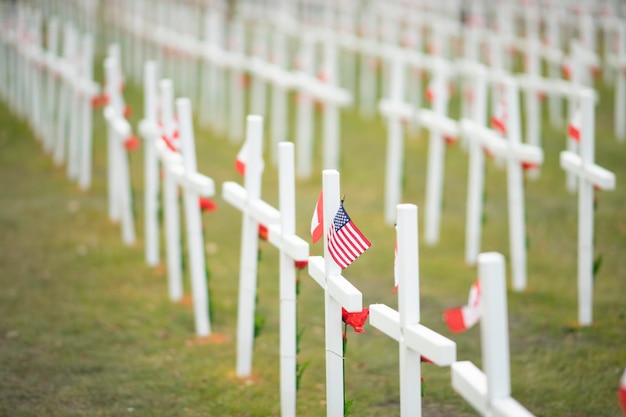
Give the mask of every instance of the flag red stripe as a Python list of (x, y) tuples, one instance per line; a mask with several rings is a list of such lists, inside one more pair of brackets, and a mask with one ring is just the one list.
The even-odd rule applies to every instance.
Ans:
[(580, 142), (580, 129), (572, 123), (571, 122), (568, 126), (568, 136), (577, 142)]

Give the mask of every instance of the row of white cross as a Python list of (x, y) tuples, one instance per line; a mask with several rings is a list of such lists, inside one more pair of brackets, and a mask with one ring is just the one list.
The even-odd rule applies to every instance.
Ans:
[[(476, 65), (473, 75), (473, 101), (471, 117), (458, 122), (446, 117), (447, 84), (437, 81), (446, 75), (442, 70), (431, 84), (434, 97), (433, 110), (416, 109), (402, 100), (403, 78), (402, 60), (397, 60), (392, 74), (391, 99), (382, 101), (380, 107), (382, 113), (387, 117), (389, 130), (388, 143), (386, 197), (385, 202), (387, 223), (393, 222), (392, 207), (399, 202), (403, 160), (402, 141), (403, 124), (415, 120), (430, 130), (425, 222), (426, 228), (425, 242), (432, 244), (438, 242), (442, 203), (444, 151), (444, 137), (463, 138), (469, 149), (469, 163), (466, 226), (466, 263), (474, 265), (480, 248), (483, 207), (485, 153), (506, 162), (509, 221), (509, 232), (513, 288), (518, 291), (525, 290), (527, 283), (526, 262), (526, 232), (524, 208), (524, 189), (523, 172), (525, 168), (535, 168), (543, 162), (543, 152), (539, 146), (521, 143), (520, 117), (517, 81), (512, 77), (501, 76), (493, 89), (497, 93), (495, 115), (500, 131), (486, 127), (487, 82), (488, 71), (483, 67)], [(572, 129), (580, 129), (580, 156), (573, 151), (565, 151), (560, 158), (564, 170), (572, 175), (579, 188), (579, 279), (579, 323), (588, 326), (592, 321), (591, 309), (592, 301), (593, 215), (593, 187), (603, 190), (615, 188), (615, 175), (595, 165), (593, 148), (595, 140), (594, 125), (595, 92), (588, 88), (579, 90), (573, 103), (582, 119), (579, 126), (572, 125)], [(568, 142), (575, 142), (569, 137)]]
[[(99, 96), (99, 85), (93, 81), (93, 70), (94, 40), (91, 34), (81, 35), (71, 23), (67, 22), (61, 27), (59, 20), (53, 17), (47, 23), (45, 42), (42, 30), (43, 17), (40, 10), (21, 5), (13, 9), (6, 7), (0, 17), (2, 28), (0, 32), (0, 93), (18, 115), (29, 122), (37, 138), (42, 141), (44, 151), (52, 156), (57, 165), (67, 164), (67, 176), (85, 190), (90, 187), (92, 174), (92, 124), (94, 99)], [(63, 49), (59, 55), (59, 32), (62, 27)]]
[[(324, 48), (323, 80), (315, 76), (313, 67), (315, 50), (312, 38), (303, 38), (300, 60), (301, 68), (294, 71), (287, 70), (283, 63), (270, 61), (266, 55), (247, 56), (244, 52), (244, 27), (239, 21), (230, 25), (232, 42), (231, 49), (225, 49), (220, 40), (222, 28), (221, 15), (208, 14), (207, 19), (210, 23), (206, 41), (200, 41), (164, 26), (155, 26), (134, 15), (125, 16), (125, 20), (118, 24), (148, 45), (155, 45), (159, 48), (175, 48), (185, 55), (205, 62), (203, 89), (201, 100), (201, 114), (209, 115), (216, 130), (225, 132), (224, 122), (228, 121), (228, 134), (235, 143), (243, 137), (242, 126), (245, 105), (242, 84), (244, 73), (250, 73), (254, 79), (251, 94), (251, 106), (256, 113), (265, 115), (266, 84), (272, 84), (272, 152), (275, 160), (276, 143), (286, 140), (285, 122), (289, 111), (286, 100), (288, 91), (294, 91), (298, 94), (296, 140), (298, 147), (297, 161), (298, 177), (310, 177), (312, 170), (313, 138), (313, 102), (324, 102), (324, 123), (323, 130), (324, 168), (336, 168), (339, 163), (339, 109), (349, 104), (353, 98), (347, 91), (339, 88), (336, 83), (336, 47), (331, 42)], [(284, 52), (284, 45), (277, 34), (275, 56), (280, 57)], [(266, 50), (266, 46), (257, 46), (258, 51)]]
[[(296, 408), (296, 330), (295, 261), (308, 261), (310, 274), (325, 291), (325, 310), (327, 386), (327, 416), (343, 416), (343, 366), (341, 308), (353, 312), (362, 310), (362, 294), (341, 273), (340, 269), (325, 250), (325, 257), (309, 257), (309, 244), (295, 234), (295, 191), (294, 146), (288, 142), (279, 143), (279, 210), (272, 207), (261, 199), (262, 151), (262, 117), (248, 115), (244, 185), (226, 181), (222, 188), (223, 199), (242, 211), (242, 245), (240, 265), (238, 326), (237, 335), (237, 375), (242, 378), (251, 375), (254, 334), (254, 316), (257, 274), (258, 232), (260, 223), (268, 228), (268, 240), (280, 250), (280, 330), (281, 416), (294, 416)], [(196, 172), (189, 99), (177, 99), (179, 139), (172, 150), (172, 137), (163, 139), (167, 126), (172, 126), (172, 82), (162, 79), (158, 93), (156, 62), (147, 62), (145, 71), (146, 111), (139, 128), (146, 141), (146, 157), (156, 158), (148, 166), (161, 163), (165, 173), (164, 182), (173, 177), (174, 189), (181, 187), (184, 191), (194, 304), (197, 335), (204, 336), (210, 334), (206, 277), (197, 272), (203, 271), (204, 260), (198, 201), (198, 195), (213, 195), (213, 180)], [(401, 204), (398, 208), (398, 235), (399, 313), (383, 305), (371, 305), (371, 323), (401, 344), (402, 415), (421, 415), (421, 404), (419, 395), (420, 373), (419, 369), (422, 355), (440, 366), (455, 364), (456, 348), (453, 342), (419, 324), (419, 283), (417, 250), (417, 206)], [(331, 170), (323, 174), (324, 224), (330, 224), (339, 204), (339, 173)], [(478, 378), (476, 393), (466, 393), (466, 387), (457, 388), (470, 402), (484, 404), (478, 411), (484, 413), (500, 401), (512, 401), (509, 393), (488, 393), (479, 384), (492, 377), (488, 372), (487, 377)], [(172, 281), (170, 265), (180, 266), (180, 260), (171, 256), (170, 245), (179, 242), (179, 234), (171, 234), (171, 223), (166, 226), (167, 263), (171, 297), (175, 302), (183, 294), (179, 276)], [(152, 196), (152, 202), (146, 205), (147, 217), (155, 221), (156, 206), (154, 185), (159, 179), (146, 171), (146, 187), (152, 184), (145, 194)], [(177, 202), (172, 203), (165, 183), (164, 207), (166, 222), (177, 209)], [(495, 262), (501, 264), (498, 276), (487, 278), (499, 281), (504, 289), (504, 260), (499, 254)], [(153, 265), (158, 261), (158, 247), (146, 248), (147, 261)], [(158, 233), (158, 223), (146, 222), (146, 231), (154, 238)], [(507, 351), (502, 358), (508, 361), (508, 339), (503, 338), (498, 347)]]

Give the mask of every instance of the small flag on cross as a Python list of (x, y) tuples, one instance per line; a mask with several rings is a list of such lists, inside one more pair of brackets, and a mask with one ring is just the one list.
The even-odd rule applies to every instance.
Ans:
[(246, 165), (248, 158), (248, 150), (247, 141), (246, 141), (238, 153), (236, 157), (235, 166), (236, 170), (242, 175), (245, 175)]
[(323, 235), (323, 192), (320, 192), (319, 196), (317, 200), (315, 208), (311, 222), (311, 229), (312, 243), (316, 243)]
[(343, 201), (342, 201), (331, 226), (329, 227), (328, 242), (328, 251), (335, 262), (343, 269), (347, 268), (351, 263), (371, 246), (371, 244), (354, 224), (343, 207)]
[(469, 293), (468, 302), (466, 306), (449, 309), (444, 312), (444, 319), (449, 329), (454, 333), (462, 332), (470, 328), (480, 320), (480, 307), (481, 293), (479, 280), (476, 280), (472, 285)]

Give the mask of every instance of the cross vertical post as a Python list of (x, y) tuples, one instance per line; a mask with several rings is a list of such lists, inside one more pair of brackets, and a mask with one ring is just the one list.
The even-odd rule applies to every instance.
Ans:
[(589, 89), (583, 89), (579, 95), (582, 114), (580, 142), (579, 148), (580, 155), (570, 151), (562, 151), (560, 157), (560, 164), (563, 169), (577, 177), (578, 181), (578, 295), (579, 302), (578, 319), (580, 325), (587, 326), (592, 324), (593, 278), (593, 273), (594, 199), (594, 186), (603, 190), (611, 190), (615, 188), (615, 175), (611, 172), (596, 165), (594, 161), (595, 157), (595, 137), (594, 100), (593, 91)]
[(399, 343), (400, 403), (401, 416), (420, 417), (422, 413), (421, 394), (421, 361), (422, 355), (439, 366), (450, 366), (456, 359), (456, 343), (420, 324), (419, 268), (417, 206), (410, 204), (398, 204), (397, 209), (397, 248), (396, 271), (398, 275), (398, 312), (383, 304), (370, 304), (370, 324), (395, 340)]
[(484, 370), (480, 370), (471, 361), (459, 361), (452, 364), (452, 386), (467, 402), (483, 416), (522, 417), (532, 417), (531, 413), (511, 397), (510, 367), (507, 302), (504, 258), (499, 252), (481, 253), (478, 257), (478, 270), (481, 293), (481, 332), (482, 362)]
[[(484, 183), (485, 169), (485, 156), (483, 147), (479, 141), (470, 139), (468, 145), (469, 152), (467, 196), (466, 213), (466, 225), (465, 258), (466, 263), (470, 265), (474, 265), (480, 251), (482, 227)], [(486, 74), (482, 68), (474, 73), (472, 90), (473, 92), (473, 101), (471, 109), (471, 120), (481, 126), (485, 126), (486, 120), (487, 96)]]
[[(151, 141), (144, 146), (144, 165), (145, 187), (144, 195), (145, 215), (144, 223), (145, 237), (145, 260), (148, 265), (153, 267), (159, 264), (159, 237), (158, 204), (159, 176), (158, 172), (159, 166), (156, 151), (156, 145)], [(157, 79), (158, 81), (158, 67), (156, 61), (147, 61), (144, 66), (144, 118), (142, 123), (156, 124), (157, 120), (158, 106)]]
[[(181, 263), (182, 257), (180, 243), (181, 239), (180, 222), (180, 209), (177, 184), (169, 165), (177, 163), (171, 159), (163, 161), (163, 205), (164, 209), (166, 257), (168, 281), (168, 290), (171, 301), (180, 301), (183, 296), (183, 289)], [(161, 133), (171, 139), (175, 130), (173, 114), (173, 82), (169, 79), (162, 79), (159, 84), (160, 93), (159, 98), (160, 115), (162, 126)]]
[[(425, 239), (426, 243), (432, 245), (439, 241), (441, 214), (443, 199), (445, 151), (445, 142), (441, 130), (437, 128), (430, 129), (426, 188), (425, 233)], [(432, 110), (436, 114), (442, 116), (446, 116), (449, 98), (446, 69), (442, 61), (438, 59), (436, 68), (433, 74), (434, 97)]]
[[(187, 242), (189, 254), (189, 260), (196, 330), (198, 336), (203, 337), (210, 334), (211, 330), (208, 306), (209, 302), (206, 279), (206, 265), (202, 232), (202, 224), (199, 203), (199, 192), (194, 186), (194, 177), (197, 173), (196, 157), (191, 110), (191, 103), (189, 98), (178, 98), (176, 102), (177, 112), (179, 119), (181, 150), (184, 166), (184, 175), (183, 184)], [(209, 186), (204, 188), (212, 188), (212, 181)]]
[(329, 229), (333, 224), (334, 217), (340, 205), (339, 174), (336, 170), (323, 170), (323, 183), (324, 243), (324, 257), (314, 256), (309, 257), (309, 274), (325, 291), (325, 336), (326, 358), (326, 405), (328, 417), (344, 417), (344, 385), (343, 362), (342, 322), (342, 307), (349, 312), (362, 311), (362, 294), (346, 279), (341, 274), (341, 269), (332, 258), (328, 250), (328, 237)]

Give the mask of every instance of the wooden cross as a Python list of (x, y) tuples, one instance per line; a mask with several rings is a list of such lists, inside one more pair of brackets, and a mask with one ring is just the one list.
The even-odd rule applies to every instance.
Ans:
[(57, 96), (56, 91), (56, 84), (57, 72), (55, 68), (55, 63), (58, 59), (57, 55), (58, 51), (59, 23), (57, 18), (53, 17), (48, 20), (46, 44), (46, 63), (48, 70), (48, 75), (46, 81), (46, 87), (44, 113), (44, 134), (43, 145), (45, 153), (49, 153), (52, 151), (55, 138), (55, 116), (56, 100)]
[(163, 201), (165, 228), (166, 259), (168, 280), (168, 289), (171, 300), (175, 302), (181, 300), (183, 296), (182, 269), (181, 265), (182, 253), (181, 249), (180, 212), (178, 189), (172, 167), (182, 164), (180, 153), (173, 151), (160, 139), (164, 136), (173, 142), (174, 133), (177, 129), (173, 115), (173, 82), (168, 79), (162, 79), (159, 85), (159, 96), (160, 118), (162, 125), (161, 129), (156, 129), (155, 139), (158, 157), (163, 167)]
[[(243, 82), (244, 78), (243, 65), (240, 65), (236, 59), (231, 68), (230, 77), (230, 85), (229, 100), (230, 104), (229, 119), (229, 134), (231, 142), (240, 142), (243, 135), (242, 122), (244, 118), (244, 89)], [(231, 49), (234, 54), (241, 54), (241, 58), (245, 50), (245, 40), (243, 23), (237, 19), (231, 21), (229, 29), (229, 39)]]
[(59, 166), (65, 162), (66, 154), (65, 156), (66, 140), (69, 135), (69, 126), (72, 117), (71, 110), (73, 75), (73, 66), (76, 55), (77, 45), (77, 36), (76, 29), (69, 23), (65, 23), (63, 35), (63, 59), (60, 70), (61, 76), (57, 117), (56, 134), (53, 149), (53, 158), (56, 165)]
[(282, 142), (278, 145), (279, 171), (279, 199), (280, 223), (268, 227), (268, 241), (280, 250), (280, 377), (281, 417), (296, 416), (296, 358), (297, 350), (296, 341), (297, 337), (296, 308), (296, 261), (303, 262), (308, 260), (309, 254), (309, 244), (295, 234), (295, 184), (294, 147), (292, 142)]
[[(427, 244), (434, 244), (438, 242), (440, 229), (441, 215), (443, 200), (445, 149), (445, 142), (444, 133), (439, 126), (440, 124), (429, 126), (430, 130), (426, 191), (425, 206), (425, 240)], [(447, 110), (449, 98), (448, 87), (448, 69), (444, 61), (440, 59), (436, 68), (432, 75), (433, 93), (434, 95), (433, 100), (432, 111), (436, 116), (445, 117), (447, 114)]]
[(189, 253), (189, 261), (196, 330), (197, 335), (203, 337), (209, 335), (211, 331), (208, 305), (210, 301), (208, 298), (205, 253), (202, 231), (202, 225), (199, 201), (199, 196), (208, 197), (214, 194), (214, 183), (212, 179), (197, 172), (195, 145), (191, 109), (191, 103), (189, 98), (180, 98), (175, 101), (179, 120), (180, 142), (183, 165), (171, 165), (171, 171), (177, 182), (184, 191), (184, 203), (186, 226), (187, 245)]
[[(468, 183), (467, 188), (465, 258), (467, 264), (475, 265), (480, 249), (482, 226), (483, 203), (485, 164), (485, 152), (479, 136), (468, 136), (469, 159), (468, 166)], [(472, 81), (473, 98), (471, 120), (479, 126), (486, 126), (487, 92), (486, 72), (483, 67), (478, 67), (474, 73), (474, 77), (469, 77)]]
[(579, 97), (582, 114), (580, 137), (580, 155), (570, 151), (563, 151), (560, 155), (560, 161), (561, 167), (578, 178), (578, 297), (579, 301), (578, 320), (580, 325), (587, 326), (592, 324), (593, 276), (593, 266), (594, 206), (594, 187), (603, 190), (611, 190), (615, 188), (615, 174), (595, 164), (595, 140), (594, 99), (593, 92), (589, 89), (585, 89), (580, 93)]
[(481, 253), (478, 258), (478, 271), (481, 293), (481, 331), (482, 363), (484, 371), (479, 369), (471, 361), (459, 361), (452, 364), (452, 386), (478, 413), (485, 416), (522, 417), (532, 417), (531, 413), (511, 397), (509, 345), (507, 301), (504, 256), (495, 252)]
[(404, 102), (405, 60), (400, 56), (395, 56), (392, 61), (390, 88), (390, 98), (379, 101), (379, 109), (387, 119), (387, 134), (388, 132), (385, 184), (385, 221), (389, 224), (393, 224), (395, 220), (395, 207), (401, 201), (402, 187), (402, 178), (404, 162), (404, 131), (403, 122), (410, 120), (413, 116), (414, 108)]
[(254, 338), (254, 317), (257, 280), (258, 254), (258, 232), (260, 223), (267, 227), (280, 222), (280, 212), (261, 199), (261, 183), (263, 167), (262, 149), (263, 145), (263, 119), (256, 115), (249, 115), (247, 119), (246, 145), (247, 147), (246, 164), (243, 187), (237, 183), (229, 181), (222, 184), (222, 196), (224, 200), (242, 212), (242, 232), (239, 279), (238, 317), (237, 340), (237, 377), (244, 377), (250, 376), (252, 368), (252, 357)]
[[(159, 167), (155, 143), (159, 138), (160, 130), (157, 125), (158, 111), (158, 65), (156, 61), (146, 61), (144, 68), (144, 117), (140, 124), (139, 131), (146, 142), (144, 146), (144, 180), (145, 184), (144, 199), (145, 212), (144, 219), (145, 249), (145, 259), (147, 264), (153, 267), (159, 265), (159, 223), (158, 219)], [(150, 134), (150, 128), (155, 134)]]
[[(342, 320), (342, 307), (349, 312), (357, 312), (362, 310), (362, 293), (341, 275), (341, 269), (334, 261), (328, 251), (327, 244), (328, 228), (324, 229), (324, 257), (316, 256), (309, 257), (309, 274), (320, 286), (324, 290), (325, 298), (325, 339), (326, 361), (326, 405), (328, 417), (344, 417), (344, 384), (343, 361)], [(335, 170), (323, 170), (323, 201), (324, 225), (332, 225), (334, 217), (340, 204), (339, 173)]]
[(105, 109), (105, 118), (109, 127), (107, 144), (108, 152), (108, 180), (109, 218), (114, 221), (121, 220), (122, 233), (124, 242), (128, 245), (134, 244), (136, 238), (135, 233), (134, 218), (132, 208), (132, 199), (130, 173), (128, 158), (124, 146), (124, 142), (131, 134), (130, 125), (123, 116), (123, 99), (120, 92), (121, 78), (121, 72), (117, 55), (113, 54), (105, 60), (105, 74), (107, 81), (105, 90), (110, 100), (110, 104)]
[(420, 305), (417, 206), (410, 204), (398, 204), (397, 209), (397, 257), (396, 261), (398, 278), (398, 312), (383, 304), (370, 304), (370, 324), (398, 342), (400, 346), (400, 365), (399, 363), (401, 416), (421, 416), (421, 358), (424, 357), (439, 366), (451, 366), (456, 360), (456, 344), (447, 338), (420, 324)]
[(507, 168), (510, 249), (512, 262), (513, 287), (517, 292), (526, 289), (526, 246), (524, 206), (523, 177), (522, 164), (528, 164), (539, 165), (543, 160), (543, 153), (541, 148), (521, 143), (520, 136), (518, 91), (517, 83), (510, 77), (504, 77), (502, 83), (504, 97), (507, 110), (506, 139), (499, 133), (466, 119), (461, 122), (460, 129), (463, 135), (471, 141), (476, 140), (492, 154), (496, 157), (506, 160)]

